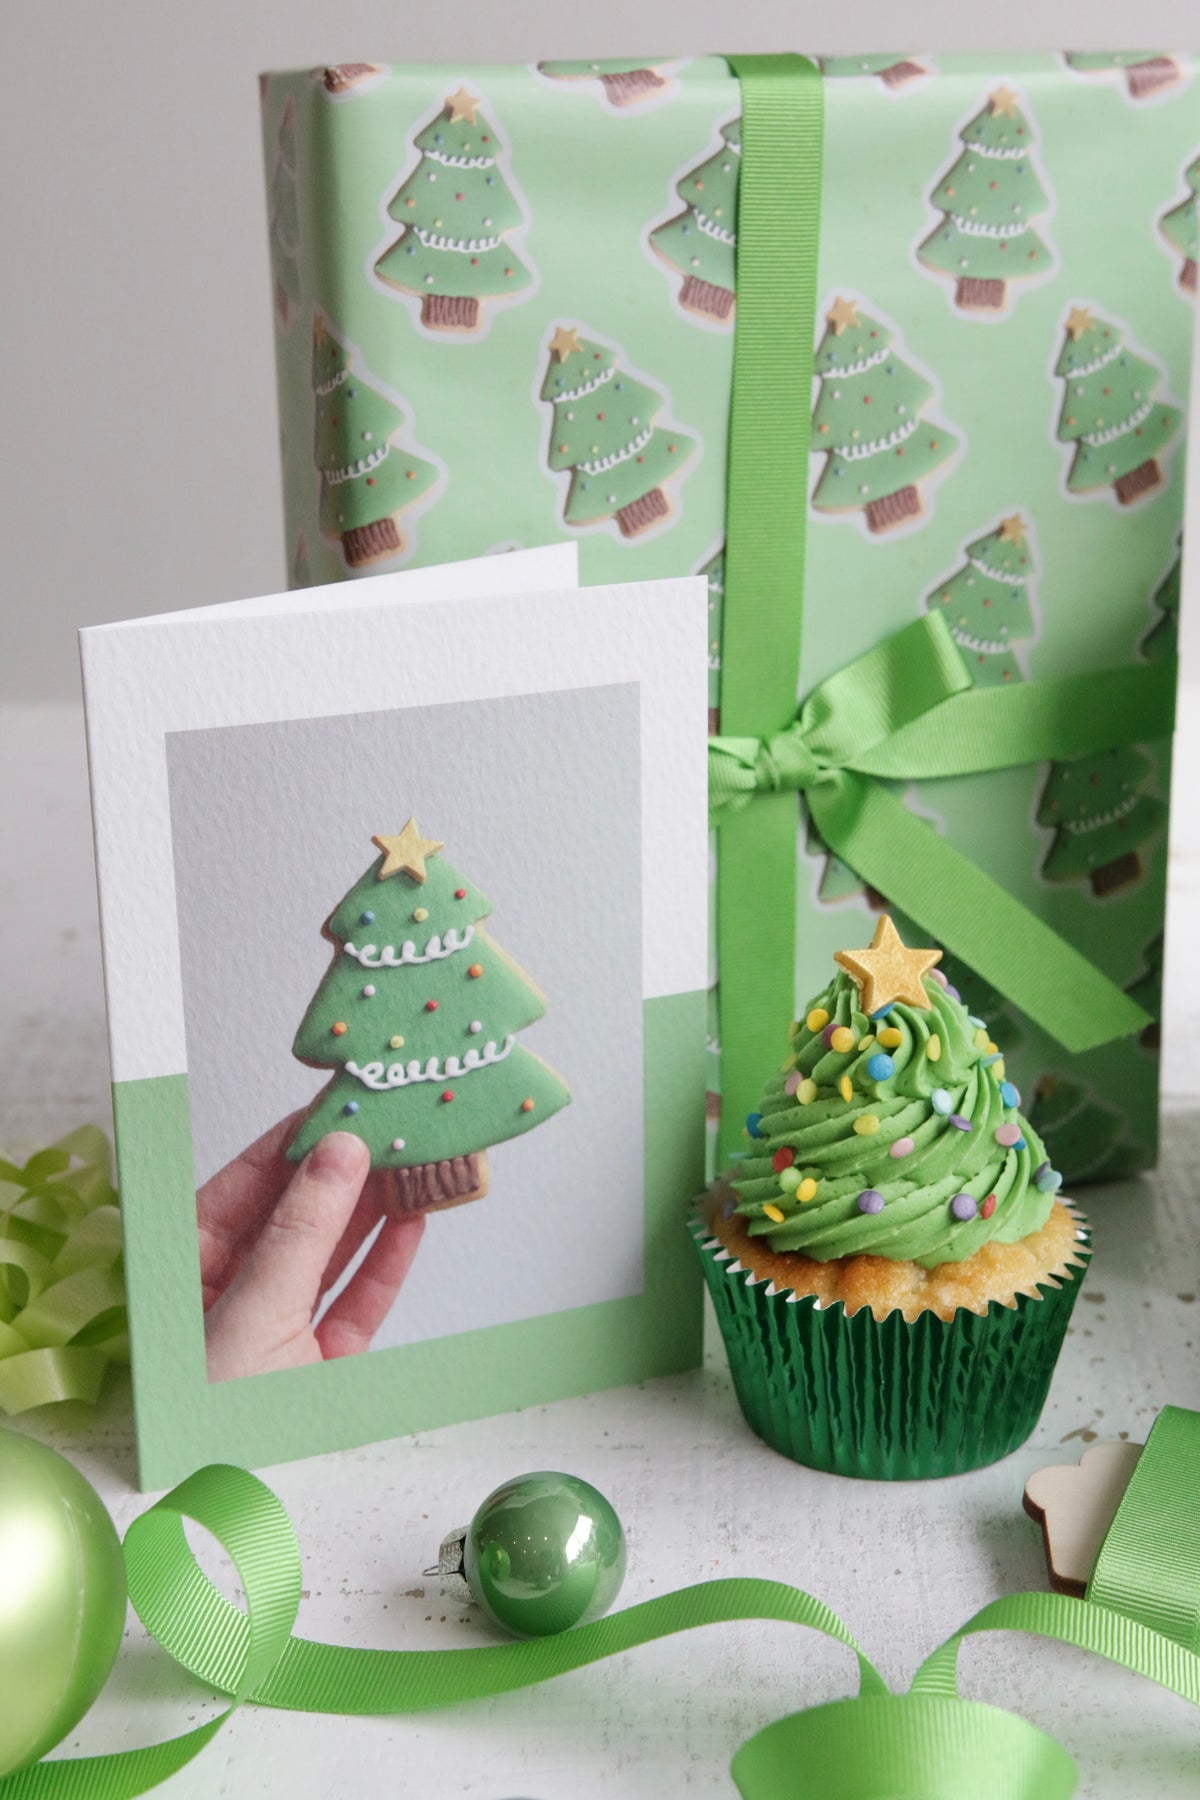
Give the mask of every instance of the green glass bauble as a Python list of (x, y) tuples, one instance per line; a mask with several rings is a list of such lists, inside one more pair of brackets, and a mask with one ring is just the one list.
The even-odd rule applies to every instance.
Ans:
[(616, 1599), (625, 1573), (626, 1547), (622, 1525), (609, 1501), (586, 1481), (564, 1473), (537, 1472), (511, 1480), (495, 1490), (480, 1506), (462, 1538), (462, 1571), (473, 1598), (506, 1631), (521, 1638), (550, 1635), (604, 1614)]
[(125, 1564), (116, 1531), (98, 1496), (81, 1474), (60, 1455), (24, 1435), (0, 1429), (0, 1777), (35, 1761), (60, 1742), (92, 1704), (110, 1672), (123, 1636), (126, 1604)]

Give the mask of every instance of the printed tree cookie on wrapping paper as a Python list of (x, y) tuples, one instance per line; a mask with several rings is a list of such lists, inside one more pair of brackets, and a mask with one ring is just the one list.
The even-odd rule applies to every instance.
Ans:
[(1076, 446), (1065, 484), (1069, 493), (1082, 496), (1097, 494), (1111, 486), (1120, 505), (1128, 507), (1161, 487), (1164, 479), (1160, 458), (1179, 433), (1183, 421), (1180, 409), (1155, 397), (1164, 377), (1159, 366), (1125, 343), (1123, 330), (1085, 305), (1072, 305), (1065, 323), (1065, 340), (1054, 371), (1065, 386), (1056, 432), (1058, 442)]
[(1003, 83), (989, 94), (986, 104), (958, 133), (964, 148), (931, 191), (930, 204), (945, 216), (916, 249), (917, 261), (934, 274), (948, 276), (954, 282), (953, 297), (956, 308), (972, 317), (998, 317), (1008, 311), (1011, 284), (1044, 278), (1054, 271), (1052, 247), (1034, 230), (1033, 221), (1048, 212), (1052, 204), (1033, 156), (1034, 132), (1030, 117), (1020, 104), (1018, 95)]
[(297, 159), (295, 112), (293, 100), (289, 94), (282, 111), (276, 136), (275, 168), (270, 180), (268, 203), (269, 252), (271, 260), (275, 309), (281, 327), (287, 331), (299, 309), (301, 300), (299, 266), (300, 227), (296, 181)]
[(562, 511), (563, 524), (578, 528), (614, 520), (622, 537), (629, 540), (668, 522), (673, 512), (670, 484), (676, 482), (697, 451), (696, 438), (675, 428), (656, 425), (655, 420), (670, 403), (665, 393), (628, 373), (620, 351), (580, 335), (579, 329), (560, 325), (547, 345), (548, 361), (539, 397), (553, 408), (545, 456), (551, 474), (571, 473)]
[(1126, 986), (1125, 993), (1150, 1015), (1151, 1022), (1141, 1030), (1138, 1041), (1141, 1048), (1155, 1054), (1161, 1049), (1161, 1028), (1165, 943), (1165, 933), (1160, 931), (1143, 947), (1141, 972)]
[[(1181, 591), (1181, 548), (1166, 575), (1154, 591), (1151, 602), (1158, 616), (1139, 645), (1139, 654), (1145, 660), (1152, 663), (1171, 660), (1176, 656), (1178, 643), (1178, 622)], [(1181, 536), (1175, 541), (1181, 546)]]
[(838, 296), (825, 314), (826, 328), (815, 353), (815, 372), (822, 383), (813, 417), (812, 452), (828, 458), (811, 500), (817, 512), (844, 513), (862, 510), (869, 533), (880, 534), (921, 519), (925, 509), (921, 485), (950, 462), (960, 444), (956, 434), (928, 414), (935, 396), (934, 384), (892, 348), (895, 332), (861, 308), (856, 300)]
[(350, 98), (369, 91), (381, 82), (388, 72), (387, 65), (359, 61), (329, 65), (317, 71), (321, 86), (326, 96), (332, 99)]
[(1189, 190), (1186, 197), (1163, 214), (1158, 221), (1162, 238), (1183, 258), (1177, 279), (1179, 288), (1191, 298), (1197, 292), (1197, 259), (1200, 254), (1200, 223), (1197, 212), (1197, 201), (1200, 194), (1200, 155), (1185, 168), (1183, 177)]
[(676, 194), (685, 209), (650, 231), (649, 246), (667, 267), (684, 277), (677, 296), (679, 308), (696, 320), (724, 328), (732, 327), (735, 309), (736, 225), (741, 152), (741, 116), (721, 126), (722, 147), (685, 172), (676, 183)]
[(925, 597), (926, 610), (943, 612), (976, 687), (998, 686), (1025, 679), (1025, 674), (1014, 652), (1014, 645), (1029, 641), (1035, 633), (1031, 586), (1036, 572), (1029, 536), (1030, 528), (1023, 515), (1014, 512), (992, 530), (964, 546), (965, 563)]
[(544, 996), (479, 924), (491, 911), (486, 898), (458, 874), (410, 819), (400, 833), (372, 838), (382, 853), (345, 896), (322, 928), (336, 951), (297, 1033), (292, 1053), (303, 1063), (337, 1071), (304, 1118), (286, 1153), (296, 1162), (328, 1131), (347, 1130), (367, 1142), (373, 1167), (392, 1172), (391, 1203), (399, 1214), (437, 1210), (480, 1198), (488, 1192), (487, 1148), (534, 1128), (570, 1102), (569, 1089), (553, 1069), (516, 1041), (516, 1034), (544, 1015)]
[(613, 108), (623, 110), (666, 98), (676, 84), (661, 71), (679, 63), (677, 58), (656, 57), (645, 59), (561, 60), (542, 61), (536, 64), (537, 71), (549, 80), (580, 83), (599, 83), (602, 97)]
[(422, 500), (431, 500), (442, 471), (398, 441), (407, 421), (401, 403), (390, 398), (363, 373), (354, 371), (349, 347), (337, 340), (322, 315), (314, 314), (312, 372), (315, 407), (314, 458), (320, 480), (320, 529), (324, 535), (338, 542), (348, 568), (355, 570), (401, 555), (409, 546), (397, 520)]
[(1094, 1181), (1115, 1178), (1130, 1171), (1138, 1163), (1127, 1140), (1127, 1121), (1119, 1114), (1097, 1100), (1082, 1083), (1057, 1073), (1044, 1074), (1037, 1083), (1029, 1117), (1055, 1164), (1071, 1182)]
[(1124, 77), (1123, 85), (1132, 101), (1141, 102), (1163, 94), (1165, 90), (1177, 87), (1183, 81), (1183, 71), (1177, 58), (1168, 51), (1134, 51), (1063, 52), (1064, 62), (1069, 69), (1080, 76), (1105, 78), (1115, 75)]
[(494, 126), (481, 110), (482, 101), (461, 85), (411, 140), (418, 159), (387, 204), (387, 214), (404, 228), (375, 263), (375, 274), (385, 286), (420, 300), (420, 324), (430, 332), (463, 336), (478, 334), (485, 324), (485, 307), (532, 294), (536, 277), (508, 240), (526, 224), (526, 212), (504, 171), (505, 149)]
[(930, 74), (933, 69), (932, 63), (918, 61), (913, 53), (884, 53), (867, 55), (820, 56), (818, 60), (825, 79), (846, 79), (866, 77), (878, 77), (890, 92), (902, 92), (911, 84)]
[(1111, 748), (1077, 760), (1052, 764), (1037, 807), (1036, 824), (1056, 833), (1042, 863), (1042, 876), (1049, 881), (1088, 880), (1095, 899), (1108, 899), (1140, 880), (1144, 872), (1140, 853), (1165, 827), (1168, 809), (1160, 799), (1142, 791), (1154, 772), (1149, 758), (1134, 745)]

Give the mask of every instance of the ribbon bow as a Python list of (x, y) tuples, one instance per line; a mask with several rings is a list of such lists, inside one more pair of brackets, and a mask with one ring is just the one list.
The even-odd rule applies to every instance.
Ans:
[[(288, 1515), (276, 1496), (251, 1473), (218, 1464), (197, 1471), (133, 1522), (124, 1539), (130, 1597), (147, 1629), (177, 1661), (232, 1702), (227, 1711), (177, 1738), (142, 1749), (33, 1765), (0, 1781), (0, 1800), (128, 1800), (186, 1765), (245, 1700), (282, 1709), (347, 1714), (411, 1714), (518, 1690), (679, 1632), (736, 1620), (761, 1619), (806, 1626), (846, 1645), (858, 1659), (858, 1697), (791, 1714), (762, 1729), (736, 1752), (731, 1771), (743, 1800), (891, 1800), (902, 1794), (937, 1800), (1069, 1800), (1075, 1789), (1074, 1761), (1057, 1742), (1015, 1714), (959, 1698), (955, 1666), (963, 1639), (980, 1632), (1015, 1629), (1080, 1647), (1136, 1672), (1200, 1706), (1197, 1606), (1200, 1600), (1200, 1557), (1186, 1546), (1200, 1513), (1200, 1414), (1167, 1406), (1157, 1420), (1099, 1557), (1086, 1600), (1029, 1591), (994, 1600), (922, 1662), (907, 1693), (893, 1695), (846, 1625), (819, 1599), (779, 1582), (749, 1578), (719, 1579), (660, 1596), (557, 1636), (485, 1647), (419, 1652), (344, 1648), (291, 1635), (301, 1596), (301, 1552)], [(185, 1519), (209, 1529), (231, 1557), (245, 1595), (245, 1612), (221, 1595), (198, 1566), (184, 1532)]]

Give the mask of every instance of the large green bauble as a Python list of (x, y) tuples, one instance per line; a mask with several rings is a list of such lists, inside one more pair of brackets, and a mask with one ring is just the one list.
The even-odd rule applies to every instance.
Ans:
[(79, 1472), (57, 1453), (21, 1434), (0, 1429), (0, 1777), (33, 1762), (60, 1742), (93, 1703), (112, 1667), (123, 1635), (126, 1605), (125, 1564), (116, 1531), (97, 1494)]
[(622, 1525), (609, 1501), (586, 1481), (563, 1473), (537, 1472), (511, 1480), (494, 1491), (481, 1505), (467, 1530), (463, 1551), (463, 1571), (473, 1596), (496, 1623), (514, 1635), (527, 1638), (553, 1634), (606, 1613), (616, 1597), (625, 1573), (626, 1547)]

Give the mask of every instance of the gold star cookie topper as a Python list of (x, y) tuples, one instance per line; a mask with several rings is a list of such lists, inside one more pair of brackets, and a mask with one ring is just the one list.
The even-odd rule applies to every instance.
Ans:
[(385, 854), (377, 873), (377, 879), (383, 880), (399, 872), (422, 884), (426, 881), (426, 859), (445, 847), (441, 842), (423, 839), (414, 819), (410, 818), (397, 836), (375, 835), (371, 841)]
[(871, 1014), (895, 1001), (901, 1001), (918, 1009), (931, 1010), (931, 1003), (922, 983), (922, 976), (941, 960), (942, 950), (909, 948), (904, 945), (890, 916), (885, 914), (880, 919), (870, 947), (859, 950), (835, 952), (834, 959), (860, 986), (863, 1012)]
[(826, 315), (826, 321), (833, 329), (835, 336), (840, 337), (848, 327), (858, 327), (860, 323), (856, 302), (838, 297)]
[(1066, 327), (1068, 333), (1073, 341), (1077, 341), (1082, 335), (1095, 329), (1094, 322), (1088, 307), (1073, 307), (1070, 311)]
[(471, 95), (463, 85), (458, 90), (446, 99), (448, 122), (453, 123), (466, 122), (472, 125), (476, 125), (476, 112), (481, 102), (479, 97)]
[(1025, 523), (1021, 515), (1013, 515), (1004, 519), (999, 529), (998, 536), (1001, 541), (1008, 542), (1019, 548), (1023, 547), (1026, 528)]
[(1012, 117), (1016, 114), (1018, 103), (1018, 96), (1005, 85), (1001, 85), (989, 95), (989, 107), (993, 116), (1000, 115)]
[(577, 329), (559, 326), (556, 331), (549, 347), (551, 352), (562, 364), (572, 354), (582, 351)]

